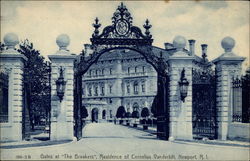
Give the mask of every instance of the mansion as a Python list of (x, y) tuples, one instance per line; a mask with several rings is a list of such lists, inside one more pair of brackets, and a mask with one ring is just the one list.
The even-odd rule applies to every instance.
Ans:
[[(146, 62), (145, 58), (140, 54), (136, 52), (126, 49), (121, 50), (113, 50), (103, 54), (98, 60), (97, 62), (93, 64), (83, 76), (83, 104), (87, 109), (89, 114), (88, 118), (91, 119), (91, 112), (95, 109), (98, 114), (98, 119), (112, 119), (116, 114), (117, 108), (120, 106), (124, 106), (127, 112), (133, 112), (135, 107), (140, 112), (142, 108), (147, 107), (150, 111), (154, 98), (157, 93), (157, 73), (153, 67), (153, 66)], [(89, 44), (85, 44), (85, 54), (89, 56), (91, 55), (91, 49)]]

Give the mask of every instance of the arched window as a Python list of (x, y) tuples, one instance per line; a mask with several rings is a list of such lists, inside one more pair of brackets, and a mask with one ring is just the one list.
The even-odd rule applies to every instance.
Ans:
[(102, 113), (102, 119), (106, 119), (106, 110), (103, 110)]
[(128, 74), (130, 74), (130, 67), (128, 67)]
[(135, 73), (137, 73), (138, 67), (135, 67)]
[(139, 105), (136, 101), (133, 105), (133, 111), (139, 111)]
[(136, 80), (134, 83), (134, 94), (138, 94), (138, 82)]

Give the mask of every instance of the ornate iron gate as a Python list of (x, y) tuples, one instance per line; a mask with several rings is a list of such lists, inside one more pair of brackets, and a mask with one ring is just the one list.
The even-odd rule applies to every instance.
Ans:
[(158, 137), (161, 138), (168, 139), (169, 131), (169, 113), (167, 96), (168, 92), (168, 66), (161, 52), (159, 58), (159, 52), (153, 51), (154, 47), (152, 45), (153, 40), (151, 34), (149, 30), (152, 26), (147, 19), (143, 26), (145, 30), (145, 34), (144, 35), (140, 28), (132, 24), (132, 19), (131, 15), (125, 5), (124, 6), (122, 2), (118, 7), (112, 18), (112, 25), (107, 26), (103, 29), (102, 33), (99, 32), (100, 24), (97, 17), (93, 25), (94, 29), (94, 32), (91, 39), (93, 52), (91, 55), (86, 57), (84, 51), (80, 57), (78, 63), (78, 59), (75, 64), (74, 93), (74, 134), (79, 140), (82, 136), (82, 118), (81, 114), (82, 102), (82, 78), (83, 74), (87, 72), (88, 68), (94, 63), (95, 63), (102, 54), (108, 52), (112, 50), (121, 49), (125, 49), (132, 50), (139, 53), (144, 56), (147, 62), (151, 64), (158, 73), (158, 87), (159, 91), (156, 97), (160, 98), (155, 100), (157, 100), (157, 108), (156, 110), (158, 123)]
[(192, 104), (193, 108), (192, 112), (193, 132), (193, 134), (194, 138), (198, 139), (206, 137), (210, 139), (216, 139), (217, 137), (217, 133), (216, 112), (216, 90), (215, 77), (213, 73), (208, 71), (201, 71), (193, 70), (193, 75), (192, 96), (193, 103)]

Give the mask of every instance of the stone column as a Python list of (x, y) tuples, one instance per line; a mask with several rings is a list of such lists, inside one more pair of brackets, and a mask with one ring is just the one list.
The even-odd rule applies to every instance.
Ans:
[[(192, 62), (195, 58), (193, 56), (189, 56), (187, 51), (183, 50), (186, 45), (186, 40), (185, 38), (181, 36), (176, 36), (173, 42), (174, 47), (176, 48), (176, 52), (169, 58), (169, 63), (171, 71), (170, 72), (170, 94), (169, 98), (170, 104), (170, 136), (169, 140), (180, 139), (189, 140), (193, 139), (192, 132)], [(181, 73), (184, 68), (185, 70), (185, 77), (189, 83), (187, 96), (184, 101), (184, 102), (181, 100), (179, 82), (181, 77)]]
[(19, 42), (17, 35), (12, 33), (7, 33), (4, 38), (4, 42), (7, 48), (7, 49), (3, 50), (0, 55), (0, 63), (1, 61), (0, 67), (1, 73), (8, 75), (8, 121), (3, 123), (0, 123), (1, 140), (10, 141), (21, 141), (22, 139), (22, 111), (24, 107), (23, 106), (23, 81), (22, 83), (23, 77), (23, 70), (24, 64), (27, 59), (26, 57), (15, 50), (15, 47)]
[[(74, 71), (73, 69), (74, 65), (74, 61), (76, 57), (76, 55), (70, 53), (66, 48), (69, 44), (70, 40), (68, 36), (64, 34), (63, 34), (59, 36), (58, 35), (56, 42), (59, 47), (59, 51), (58, 51), (54, 54), (48, 56), (51, 61), (52, 65), (51, 64), (52, 69), (51, 74), (51, 140), (73, 140), (74, 135), (73, 124), (73, 116), (74, 100), (73, 91), (74, 75)], [(63, 99), (60, 101), (58, 95), (57, 97), (56, 84), (56, 80), (58, 79), (61, 66), (63, 70), (63, 76), (66, 83), (65, 91)]]
[(225, 140), (227, 139), (229, 121), (230, 121), (229, 117), (232, 117), (231, 112), (230, 113), (232, 106), (230, 97), (231, 97), (232, 80), (238, 76), (240, 77), (241, 75), (241, 67), (242, 63), (245, 59), (246, 58), (235, 55), (232, 51), (232, 50), (235, 45), (235, 40), (230, 37), (225, 37), (221, 42), (221, 44), (225, 51), (226, 52), (221, 55), (212, 62), (216, 65), (217, 85), (216, 89), (217, 95), (216, 102), (217, 110), (218, 132), (218, 139)]

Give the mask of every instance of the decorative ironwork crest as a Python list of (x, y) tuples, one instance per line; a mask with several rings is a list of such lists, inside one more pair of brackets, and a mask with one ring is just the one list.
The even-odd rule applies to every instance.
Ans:
[(101, 34), (99, 34), (99, 29), (101, 25), (98, 18), (95, 19), (95, 24), (94, 22), (93, 26), (95, 29), (91, 39), (92, 45), (151, 45), (153, 41), (152, 36), (149, 30), (149, 29), (153, 26), (149, 24), (148, 18), (143, 26), (145, 29), (145, 34), (143, 34), (140, 28), (132, 25), (132, 21), (133, 19), (131, 15), (126, 7), (122, 2), (121, 4), (114, 13), (112, 19), (112, 25), (106, 26)]

